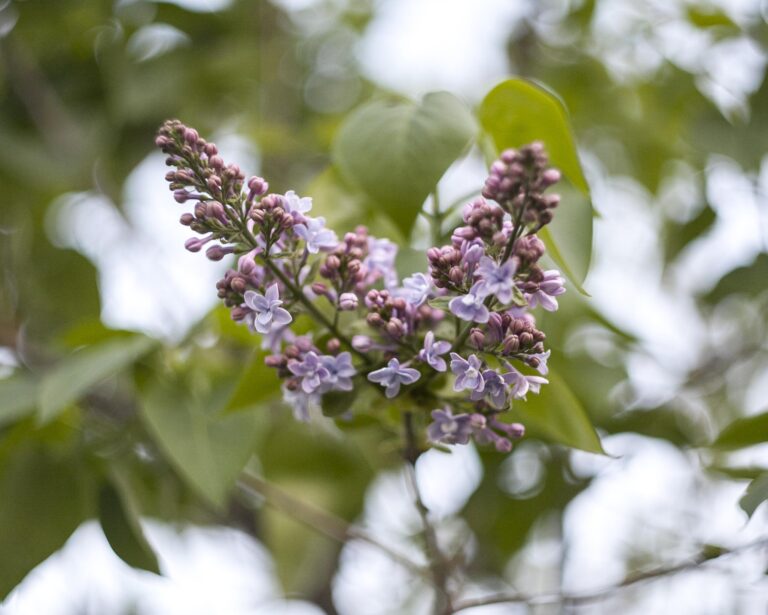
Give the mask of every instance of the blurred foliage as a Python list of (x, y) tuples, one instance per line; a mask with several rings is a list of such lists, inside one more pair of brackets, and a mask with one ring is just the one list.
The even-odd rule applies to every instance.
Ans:
[[(51, 228), (50, 208), (60, 196), (83, 191), (104, 196), (121, 216), (126, 178), (151, 152), (155, 128), (167, 117), (179, 117), (205, 134), (237, 133), (258, 147), (262, 171), (276, 191), (304, 187), (330, 224), (342, 231), (362, 222), (394, 240), (419, 239), (418, 210), (448, 167), (474, 143), (485, 153), (541, 138), (570, 182), (547, 241), (551, 256), (575, 285), (589, 289), (588, 269), (592, 256), (592, 203), (576, 144), (610, 177), (632, 177), (646, 194), (658, 222), (665, 270), (678, 265), (688, 249), (717, 225), (722, 214), (702, 197), (690, 215), (662, 210), (660, 195), (671, 170), (682, 161), (701, 184), (715, 154), (731, 158), (752, 181), (764, 162), (768, 117), (768, 86), (764, 79), (736, 110), (717, 107), (702, 88), (704, 77), (663, 58), (651, 75), (620, 75), (593, 50), (596, 1), (565, 3), (556, 36), (534, 10), (508, 35), (510, 73), (522, 76), (497, 85), (480, 103), (475, 116), (468, 104), (444, 92), (415, 102), (381, 92), (359, 74), (352, 48), (375, 13), (369, 3), (320, 1), (299, 20), (269, 2), (240, 1), (217, 13), (197, 13), (165, 1), (31, 1), (0, 3), (0, 184), (0, 346), (13, 358), (0, 385), (0, 596), (6, 596), (33, 568), (61, 546), (83, 520), (98, 518), (114, 551), (130, 565), (157, 571), (157, 560), (144, 539), (138, 517), (237, 525), (266, 542), (286, 588), (325, 606), (340, 547), (266, 508), (235, 515), (245, 501), (236, 479), (247, 464), (307, 500), (351, 522), (362, 515), (366, 489), (380, 472), (399, 466), (399, 430), (396, 407), (371, 413), (369, 399), (354, 400), (361, 411), (353, 420), (335, 419), (340, 433), (297, 424), (277, 400), (278, 384), (250, 335), (217, 308), (178, 342), (159, 341), (99, 324), (101, 304), (96, 267), (87, 257), (60, 244)], [(631, 355), (643, 352), (641, 341), (599, 313), (587, 298), (568, 293), (559, 312), (541, 319), (554, 355), (552, 385), (519, 409), (546, 470), (533, 489), (518, 495), (499, 490), (510, 461), (483, 451), (483, 479), (462, 512), (478, 546), (469, 571), (500, 576), (539, 520), (562, 511), (590, 482), (574, 476), (565, 445), (601, 452), (600, 433), (633, 432), (687, 448), (712, 443), (713, 469), (736, 480), (755, 479), (740, 504), (750, 515), (768, 495), (765, 469), (730, 466), (724, 452), (766, 442), (765, 414), (746, 417), (726, 385), (733, 368), (765, 365), (767, 254), (760, 254), (752, 264), (734, 269), (701, 296), (696, 308), (707, 327), (726, 320), (731, 326), (727, 345), (708, 338), (673, 398), (650, 404), (634, 393), (627, 366)], [(723, 11), (690, 3), (680, 17), (716, 42), (745, 37), (765, 52), (768, 36), (763, 19), (734, 19)], [(410, 271), (424, 266), (419, 252), (403, 250), (403, 266)], [(323, 46), (343, 41), (329, 73)], [(686, 412), (681, 401), (694, 394), (705, 410)], [(314, 11), (325, 16), (322, 27), (307, 28)], [(579, 339), (599, 340), (601, 352)]]

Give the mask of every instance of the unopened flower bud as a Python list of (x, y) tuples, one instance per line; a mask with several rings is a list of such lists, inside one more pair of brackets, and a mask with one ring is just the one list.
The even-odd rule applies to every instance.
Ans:
[(219, 245), (214, 245), (207, 249), (206, 256), (209, 260), (214, 261), (219, 261), (223, 259), (226, 255), (232, 253), (233, 249), (232, 247), (225, 248)]
[(268, 189), (268, 184), (262, 177), (254, 176), (249, 179), (248, 184), (247, 183), (250, 193), (251, 197), (264, 195)]
[(312, 292), (319, 296), (325, 296), (328, 291), (328, 287), (322, 283), (316, 282), (311, 284), (311, 288)]
[(521, 346), (526, 347), (532, 344), (534, 340), (532, 335), (529, 331), (525, 331), (520, 334), (519, 338)]
[(367, 336), (363, 335), (354, 335), (351, 341), (352, 347), (356, 350), (360, 352), (366, 352), (370, 350), (373, 346), (373, 342), (371, 338)]
[(346, 311), (351, 311), (357, 309), (358, 305), (358, 297), (353, 293), (342, 293), (339, 298), (339, 309)]
[(233, 278), (230, 284), (231, 289), (235, 292), (239, 294), (243, 294), (247, 288), (247, 284), (245, 279), (240, 276)]
[(509, 335), (504, 339), (503, 344), (503, 348), (504, 352), (508, 354), (512, 354), (518, 352), (520, 347), (520, 342), (519, 338), (515, 335)]
[(455, 266), (450, 269), (449, 274), (449, 278), (452, 283), (457, 286), (461, 285), (464, 279), (464, 273), (460, 267)]
[(287, 365), (287, 358), (283, 355), (270, 355), (264, 358), (264, 363), (269, 367), (275, 368), (284, 367)]
[(482, 349), (484, 345), (485, 337), (484, 333), (479, 329), (473, 328), (470, 334), (469, 339), (470, 343), (477, 349)]
[(187, 212), (187, 213), (182, 214), (179, 221), (182, 225), (186, 226), (190, 226), (195, 220), (195, 218), (193, 214)]
[(326, 350), (331, 354), (335, 355), (340, 351), (341, 347), (341, 343), (339, 339), (335, 338), (332, 338), (327, 341), (326, 346)]
[(231, 311), (231, 318), (235, 321), (240, 321), (244, 319), (248, 315), (249, 311), (248, 309), (240, 306), (236, 306)]
[(179, 190), (175, 190), (173, 195), (176, 202), (180, 203), (184, 203), (190, 198), (190, 194), (186, 190), (182, 189), (177, 189)]

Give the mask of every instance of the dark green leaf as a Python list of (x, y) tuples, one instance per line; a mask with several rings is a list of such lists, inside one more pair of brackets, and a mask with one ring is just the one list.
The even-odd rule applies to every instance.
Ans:
[(515, 401), (510, 416), (513, 420), (522, 422), (530, 436), (595, 453), (604, 453), (600, 440), (585, 410), (562, 378), (550, 368), (548, 376), (549, 384), (542, 386), (540, 395), (529, 393), (526, 401)]
[(382, 100), (371, 102), (351, 114), (342, 125), (333, 144), (333, 160), (344, 176), (361, 190), (392, 219), (405, 236), (409, 235), (414, 222), (426, 199), (450, 165), (467, 150), (477, 131), (474, 117), (460, 100), (446, 92), (428, 93), (419, 104), (409, 101), (394, 102)]
[(482, 127), (492, 138), (498, 150), (521, 146), (537, 140), (543, 142), (553, 165), (561, 170), (576, 188), (588, 196), (589, 188), (581, 168), (567, 110), (560, 98), (538, 83), (514, 77), (501, 83), (488, 93), (480, 105), (479, 116)]
[(684, 224), (680, 225), (670, 225), (665, 232), (665, 257), (668, 262), (673, 261), (680, 253), (683, 249), (710, 229), (716, 221), (717, 217), (713, 209), (707, 205), (703, 208), (701, 212), (691, 220)]
[(762, 414), (741, 418), (734, 421), (724, 428), (712, 445), (714, 448), (725, 449), (732, 449), (741, 448), (763, 443), (768, 441), (768, 412)]
[(88, 518), (90, 505), (80, 465), (74, 457), (55, 455), (42, 446), (28, 446), (16, 452), (0, 466), (0, 565), (0, 601), (36, 566), (60, 548), (79, 525)]
[(194, 396), (183, 383), (156, 381), (149, 384), (146, 391), (141, 393), (141, 415), (155, 439), (181, 477), (198, 493), (216, 506), (222, 507), (239, 473), (251, 456), (258, 435), (259, 413), (243, 412), (221, 415), (209, 398)]
[(768, 471), (758, 477), (750, 483), (745, 493), (742, 497), (739, 502), (740, 507), (751, 517), (759, 505), (768, 498)]
[(106, 538), (113, 550), (124, 562), (133, 567), (160, 574), (157, 558), (145, 537), (137, 516), (135, 512), (111, 483), (105, 483), (99, 491), (98, 510), (99, 521)]
[(65, 358), (43, 377), (40, 388), (39, 409), (38, 417), (40, 424), (44, 424), (54, 419), (61, 411), (84, 395), (88, 390), (101, 381), (119, 372), (146, 354), (157, 345), (156, 341), (143, 336), (135, 336), (128, 338), (119, 338), (110, 340), (95, 346), (85, 348)]
[[(350, 391), (332, 391), (322, 396), (322, 411), (325, 416), (336, 417), (344, 414), (350, 411), (357, 396), (357, 388)], [(358, 387), (365, 384), (357, 383)]]

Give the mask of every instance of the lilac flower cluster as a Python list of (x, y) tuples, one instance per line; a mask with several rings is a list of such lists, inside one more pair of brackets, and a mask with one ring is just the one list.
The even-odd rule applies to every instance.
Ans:
[[(193, 212), (182, 214), (181, 222), (197, 234), (185, 244), (193, 253), (212, 242), (206, 253), (213, 261), (234, 253), (234, 265), (217, 284), (218, 295), (231, 310), (231, 317), (262, 337), (262, 347), (272, 351), (265, 361), (283, 381), (283, 397), (299, 420), (308, 420), (311, 407), (322, 409), (324, 395), (334, 392), (354, 396), (360, 387), (371, 386), (384, 400), (407, 395), (405, 410), (432, 414), (425, 433), (434, 444), (465, 444), (471, 440), (508, 452), (524, 430), (522, 425), (501, 420), (513, 401), (538, 392), (546, 381), (548, 352), (544, 347), (545, 337), (530, 311), (538, 306), (550, 311), (558, 308), (557, 298), (565, 291), (559, 272), (539, 267), (545, 248), (534, 232), (550, 221), (558, 198), (543, 192), (560, 177), (550, 168), (540, 143), (504, 152), (492, 167), (481, 196), (464, 206), (463, 225), (453, 231), (448, 245), (428, 249), (429, 270), (400, 279), (394, 266), (398, 247), (387, 239), (372, 237), (362, 225), (339, 238), (322, 217), (311, 217), (312, 200), (290, 190), (283, 194), (268, 193), (268, 183), (258, 176), (246, 179), (237, 167), (223, 163), (215, 147), (175, 119), (161, 126), (156, 144), (168, 155), (167, 163), (177, 169), (166, 175), (177, 203), (195, 202)], [(315, 336), (297, 335), (290, 329), (298, 314), (305, 314), (316, 323)]]

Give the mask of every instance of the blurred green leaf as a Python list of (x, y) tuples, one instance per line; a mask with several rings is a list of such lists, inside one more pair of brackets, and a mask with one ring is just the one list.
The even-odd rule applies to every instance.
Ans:
[(751, 517), (759, 505), (768, 498), (768, 471), (758, 477), (750, 483), (745, 493), (742, 497), (739, 502), (740, 507)]
[(480, 105), (479, 116), (482, 127), (492, 138), (498, 150), (518, 147), (537, 140), (543, 141), (551, 161), (584, 195), (589, 196), (589, 187), (582, 171), (568, 113), (561, 99), (541, 84), (520, 78), (513, 78), (500, 83), (488, 93)]
[(51, 421), (66, 407), (80, 398), (92, 387), (108, 377), (114, 375), (144, 356), (157, 345), (156, 341), (143, 335), (127, 338), (119, 338), (110, 340), (95, 346), (87, 347), (61, 360), (41, 381), (38, 419), (41, 425)]
[(710, 303), (717, 303), (729, 295), (742, 294), (753, 297), (762, 293), (766, 288), (765, 282), (768, 278), (768, 254), (760, 253), (752, 264), (735, 269), (723, 277), (710, 292), (705, 295), (704, 300)]
[(717, 27), (729, 28), (735, 31), (739, 30), (738, 25), (734, 23), (726, 13), (714, 7), (705, 7), (693, 5), (686, 6), (686, 17), (691, 24), (702, 29), (707, 29)]
[(105, 482), (99, 490), (98, 507), (98, 518), (105, 536), (113, 550), (124, 562), (133, 567), (160, 574), (159, 564), (155, 554), (145, 537), (137, 516), (115, 487), (109, 482)]
[(406, 237), (410, 235), (411, 228), (426, 199), (450, 165), (467, 150), (477, 131), (476, 122), (466, 106), (457, 98), (447, 92), (434, 92), (426, 95), (419, 104), (409, 101), (394, 102), (381, 100), (368, 103), (350, 115), (341, 126), (333, 145), (333, 160), (344, 176), (357, 186), (390, 217)]
[(17, 373), (0, 381), (0, 427), (7, 423), (11, 423), (33, 412), (36, 406), (38, 393), (36, 380), (29, 374)]
[(580, 293), (588, 295), (581, 285), (587, 276), (591, 262), (593, 238), (593, 211), (589, 199), (566, 184), (557, 188), (561, 196), (561, 202), (555, 211), (553, 221), (539, 232), (540, 237), (545, 241), (551, 257), (572, 282)]
[(82, 466), (73, 455), (58, 455), (43, 446), (26, 444), (0, 463), (0, 555), (0, 601), (36, 566), (60, 548), (79, 525), (88, 518), (91, 507)]
[(252, 409), (257, 405), (276, 396), (280, 390), (280, 380), (275, 369), (267, 366), (264, 362), (266, 353), (262, 351), (256, 351), (238, 381), (232, 394), (223, 410), (224, 414)]
[(584, 408), (562, 378), (550, 367), (548, 378), (549, 384), (541, 387), (540, 395), (529, 393), (526, 401), (514, 401), (510, 415), (510, 420), (522, 422), (526, 428), (526, 433), (533, 437), (595, 453), (604, 454), (600, 440)]
[(217, 404), (208, 397), (192, 394), (184, 383), (158, 380), (148, 384), (140, 396), (141, 414), (149, 430), (171, 463), (192, 488), (215, 506), (221, 508), (225, 503), (238, 475), (250, 457), (257, 439), (259, 422), (257, 412), (241, 412), (223, 415), (219, 414)]
[(665, 230), (665, 255), (667, 262), (673, 261), (680, 253), (683, 249), (709, 230), (716, 221), (717, 216), (713, 209), (707, 204), (693, 219), (683, 224), (670, 224)]
[(768, 441), (768, 412), (760, 414), (737, 419), (724, 428), (712, 444), (712, 447), (720, 449), (734, 449), (741, 448), (763, 443)]

